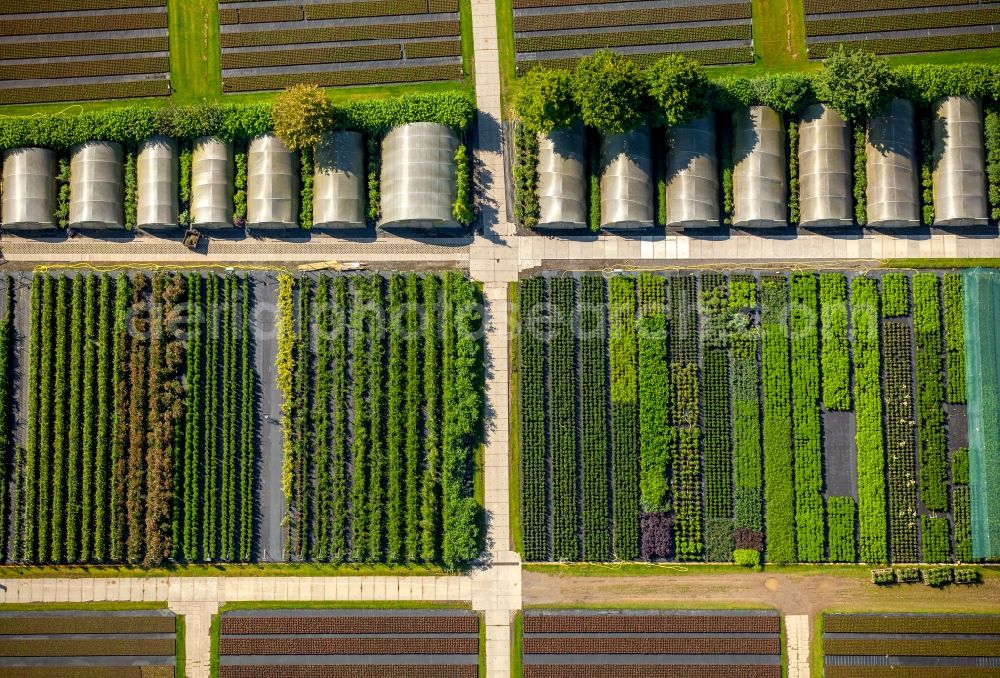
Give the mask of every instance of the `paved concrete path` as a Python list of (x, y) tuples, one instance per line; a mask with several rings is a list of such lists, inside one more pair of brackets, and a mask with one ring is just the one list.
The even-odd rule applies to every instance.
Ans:
[(810, 644), (810, 624), (808, 615), (786, 615), (784, 619), (786, 638), (788, 678), (809, 678), (810, 674), (809, 654)]

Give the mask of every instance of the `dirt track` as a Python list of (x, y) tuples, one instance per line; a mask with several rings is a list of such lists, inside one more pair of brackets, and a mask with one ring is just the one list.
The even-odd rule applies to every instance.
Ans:
[(814, 614), (833, 608), (906, 611), (960, 610), (1000, 612), (1000, 578), (991, 576), (978, 586), (953, 586), (940, 590), (917, 584), (877, 587), (866, 578), (858, 576), (837, 576), (825, 574), (777, 574), (761, 573), (702, 575), (585, 577), (552, 575), (525, 571), (523, 575), (523, 600), (525, 605), (633, 605), (637, 603), (698, 605), (708, 603), (757, 604), (775, 607), (783, 614)]

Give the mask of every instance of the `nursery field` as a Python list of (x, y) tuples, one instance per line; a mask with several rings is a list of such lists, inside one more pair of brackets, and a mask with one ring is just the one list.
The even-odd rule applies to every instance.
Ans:
[(961, 275), (950, 273), (702, 273), (674, 274), (543, 276), (524, 279), (519, 284), (517, 359), (520, 427), (519, 460), (523, 555), (530, 561), (649, 560), (767, 562), (962, 562), (972, 560), (965, 397), (965, 359)]
[(813, 59), (826, 57), (840, 44), (878, 54), (899, 54), (992, 48), (1000, 46), (1000, 37), (995, 30), (1000, 17), (1000, 8), (988, 1), (963, 2), (954, 0), (891, 0), (887, 2), (861, 3), (851, 0), (807, 0), (805, 4), (806, 20), (805, 26), (809, 57)]
[(306, 3), (286, 0), (256, 2), (251, 6), (231, 0), (220, 0), (219, 11), (222, 54), (223, 92), (239, 92), (281, 89), (292, 84), (309, 83), (324, 86), (371, 85), (457, 80), (462, 78), (462, 54), (459, 0), (411, 0), (397, 3), (367, 2)]
[(22, 315), (31, 322), (26, 354), (21, 352), (19, 413), (26, 425), (23, 444), (13, 449), (8, 438), (2, 450), (12, 458), (8, 524), (10, 539), (4, 551), (8, 562), (35, 564), (120, 563), (155, 565), (170, 559), (189, 562), (211, 560), (246, 561), (253, 558), (257, 450), (254, 431), (257, 376), (252, 366), (251, 303), (248, 277), (172, 273), (33, 275), (30, 280), (30, 309)]
[(824, 614), (823, 619), (823, 672), (829, 678), (861, 678), (886, 675), (927, 678), (958, 676), (965, 678), (996, 675), (1000, 661), (1000, 615), (934, 614)]
[(479, 289), (457, 272), (440, 275), (279, 277), (277, 384), (283, 397), (281, 485), (287, 507), (285, 521), (290, 560), (442, 563), (451, 567), (472, 559), (478, 553), (480, 508), (473, 497), (474, 455), (480, 439), (483, 400)]
[(396, 610), (343, 608), (326, 610), (271, 609), (230, 611), (222, 613), (219, 631), (219, 678), (294, 678), (312, 676), (378, 676), (386, 678), (475, 678), (479, 673), (480, 633), (478, 616), (473, 612), (451, 609), (418, 609)]
[(0, 14), (0, 104), (33, 103), (96, 99), (116, 99), (170, 95), (167, 0), (95, 0), (84, 3), (59, 2), (54, 4), (15, 1), (2, 3)]
[(563, 611), (532, 609), (524, 612), (522, 648), (523, 675), (527, 678), (592, 678), (607, 676), (642, 676), (649, 675), (778, 678), (781, 674), (781, 642), (780, 619), (775, 611), (685, 610), (664, 611), (650, 610), (611, 610)]
[(181, 674), (176, 662), (177, 642), (177, 623), (174, 615), (166, 609), (112, 611), (80, 610), (24, 611), (0, 611), (0, 678), (72, 678), (80, 676), (118, 676), (122, 678), (170, 678)]
[(461, 274), (323, 275), (176, 272), (95, 274), (73, 272), (21, 275), (7, 280), (0, 310), (0, 399), (9, 417), (0, 421), (0, 449), (4, 452), (2, 561), (21, 564), (124, 564), (152, 566), (170, 562), (254, 562), (262, 560), (463, 565), (479, 553), (481, 508), (474, 496), (474, 459), (481, 440), (483, 392), (480, 291)]
[(668, 53), (681, 52), (707, 65), (753, 63), (753, 57), (750, 2), (727, 0), (705, 4), (686, 2), (665, 4), (654, 2), (629, 3), (616, 6), (621, 0), (601, 4), (590, 0), (513, 0), (513, 27), (517, 69), (520, 74), (534, 66), (561, 67), (570, 66), (578, 59), (602, 48), (610, 48), (646, 65)]

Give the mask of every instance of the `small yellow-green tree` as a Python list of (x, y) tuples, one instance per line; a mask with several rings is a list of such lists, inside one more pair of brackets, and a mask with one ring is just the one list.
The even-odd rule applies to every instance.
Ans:
[(291, 87), (278, 94), (275, 99), (272, 111), (272, 120), (275, 134), (292, 150), (298, 150), (318, 144), (324, 131), (330, 126), (333, 110), (332, 103), (323, 91), (315, 85), (299, 84)]

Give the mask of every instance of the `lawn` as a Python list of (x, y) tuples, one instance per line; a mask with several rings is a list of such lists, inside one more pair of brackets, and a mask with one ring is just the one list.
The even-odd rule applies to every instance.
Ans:
[(168, 0), (168, 16), (171, 72), (172, 104), (188, 104), (214, 100), (221, 95), (222, 88), (218, 9), (217, 0)]

